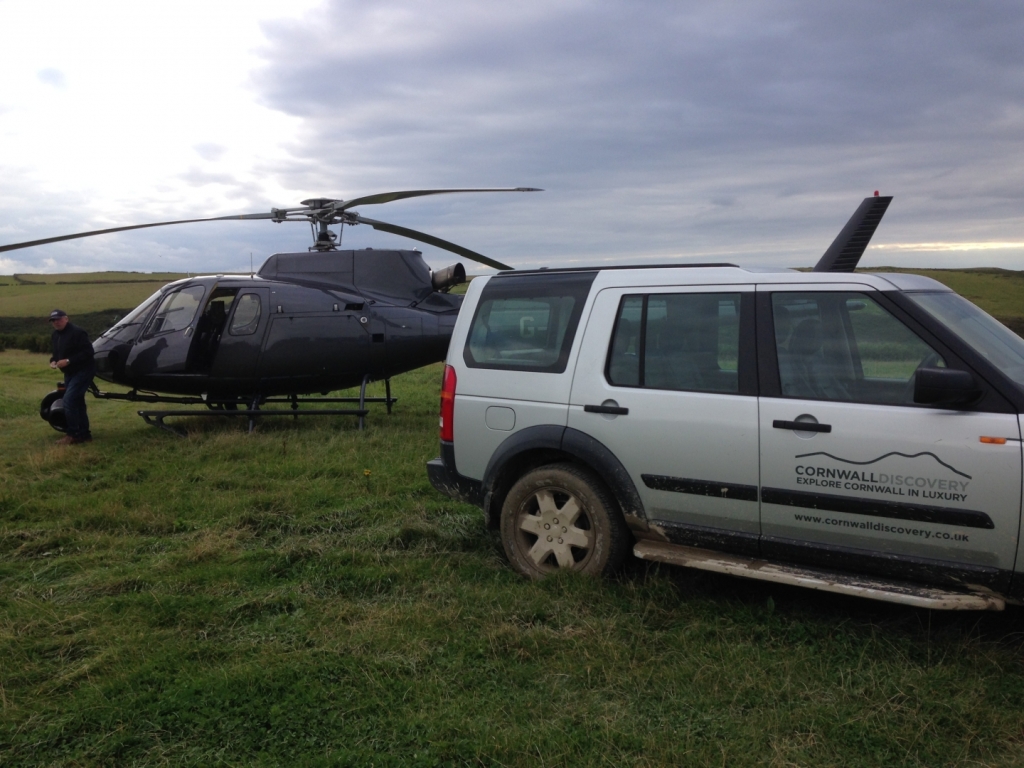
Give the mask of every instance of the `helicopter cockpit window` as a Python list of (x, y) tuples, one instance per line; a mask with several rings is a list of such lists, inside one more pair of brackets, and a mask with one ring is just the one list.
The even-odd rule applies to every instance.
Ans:
[(229, 333), (236, 336), (249, 335), (256, 331), (259, 323), (261, 308), (259, 296), (255, 294), (245, 294), (240, 297), (230, 326)]
[(187, 328), (195, 317), (205, 291), (202, 286), (192, 286), (166, 296), (157, 311), (147, 330), (149, 336), (177, 331)]
[(150, 312), (159, 299), (162, 292), (158, 291), (141, 304), (113, 326), (102, 334), (101, 338), (108, 338), (113, 337), (118, 341), (130, 341), (136, 338), (142, 325), (147, 318)]

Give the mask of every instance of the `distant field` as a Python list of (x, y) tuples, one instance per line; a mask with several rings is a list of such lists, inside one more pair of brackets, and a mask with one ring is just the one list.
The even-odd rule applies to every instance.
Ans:
[(923, 275), (939, 281), (970, 300), (1021, 335), (1024, 335), (1024, 271), (1015, 271), (992, 268), (979, 268), (956, 270), (915, 270), (884, 267), (861, 270), (867, 272), (901, 272)]
[(115, 283), (160, 281), (164, 283), (185, 277), (186, 273), (163, 272), (109, 271), (88, 273), (19, 273), (7, 276), (0, 275), (0, 283), (37, 284), (58, 284), (69, 285), (81, 283)]
[(34, 317), (45, 318), (54, 307), (59, 307), (72, 315), (136, 306), (166, 283), (186, 277), (186, 274), (172, 273), (149, 274), (126, 272), (101, 272), (95, 273), (45, 274), (20, 274), (13, 276), (0, 276), (0, 333), (4, 332), (2, 324), (3, 318), (20, 317)]

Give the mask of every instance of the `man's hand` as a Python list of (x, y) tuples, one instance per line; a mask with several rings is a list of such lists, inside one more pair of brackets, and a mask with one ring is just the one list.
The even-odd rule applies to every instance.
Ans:
[(58, 366), (57, 361), (53, 361), (51, 360), (49, 364), (50, 368), (53, 369), (57, 369)]

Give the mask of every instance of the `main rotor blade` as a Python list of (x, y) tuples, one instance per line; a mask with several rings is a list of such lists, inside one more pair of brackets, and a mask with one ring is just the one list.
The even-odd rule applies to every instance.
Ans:
[(509, 266), (451, 242), (414, 230), (358, 216), (358, 222), (369, 225), (377, 230), (388, 232), (429, 244), (442, 249), (452, 252), (479, 263), (501, 270), (512, 270)]
[(812, 271), (817, 272), (853, 272), (863, 254), (888, 207), (893, 198), (889, 196), (880, 196), (866, 197), (853, 215), (815, 266)]
[(250, 214), (161, 222), (146, 224), (117, 227), (78, 233), (6, 245), (0, 245), (0, 252), (10, 251), (25, 248), (68, 240), (131, 230), (172, 225), (212, 221), (231, 220), (248, 220), (273, 219), (276, 214), (272, 213), (255, 213)]
[(431, 195), (455, 193), (490, 192), (525, 192), (544, 191), (540, 189), (518, 187), (520, 188), (491, 188), (422, 190), (402, 191), (370, 195), (343, 202), (336, 210), (343, 211), (359, 205), (381, 204), (397, 200)]

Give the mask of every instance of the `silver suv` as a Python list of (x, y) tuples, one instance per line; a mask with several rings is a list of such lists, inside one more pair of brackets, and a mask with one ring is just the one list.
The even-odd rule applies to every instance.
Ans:
[(564, 568), (595, 574), (611, 572), (628, 555), (691, 567), (934, 608), (997, 609), (1024, 598), (1024, 561), (1020, 557), (1024, 341), (961, 296), (932, 280), (912, 275), (854, 273), (833, 267), (841, 235), (814, 272), (750, 270), (730, 265), (539, 270), (502, 273), (472, 281), (449, 346), (441, 399), (441, 456), (427, 465), (435, 489), (483, 508), (515, 569), (534, 578)]

